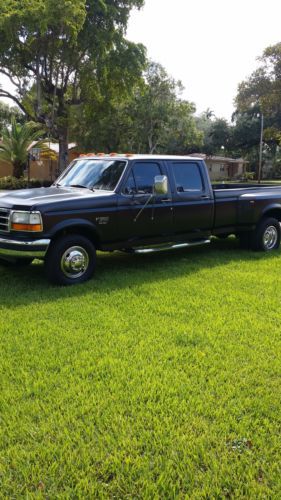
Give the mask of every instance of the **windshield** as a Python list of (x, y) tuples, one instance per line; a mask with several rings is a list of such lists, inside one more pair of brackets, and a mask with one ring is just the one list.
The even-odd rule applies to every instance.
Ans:
[(116, 160), (88, 159), (76, 160), (62, 175), (58, 180), (58, 184), (61, 186), (83, 187), (96, 190), (102, 190), (113, 191), (118, 183), (126, 165), (125, 161)]

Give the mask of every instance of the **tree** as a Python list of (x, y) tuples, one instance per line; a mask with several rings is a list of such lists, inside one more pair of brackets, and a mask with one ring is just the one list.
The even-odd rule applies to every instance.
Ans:
[[(124, 151), (144, 153), (157, 153), (186, 154), (199, 149), (202, 143), (202, 133), (197, 130), (194, 116), (195, 108), (192, 103), (180, 99), (179, 94), (183, 88), (180, 82), (175, 82), (166, 72), (162, 66), (156, 63), (149, 63), (142, 79), (135, 82), (129, 94), (116, 98), (115, 94), (108, 94), (94, 107), (88, 106), (73, 115), (72, 119), (73, 133), (82, 149), (90, 151)], [(78, 114), (82, 111), (82, 120), (78, 120)]]
[[(239, 85), (236, 100), (237, 111), (240, 118), (240, 124), (243, 116), (242, 125), (246, 125), (245, 137), (247, 137), (248, 149), (252, 156), (254, 144), (257, 150), (259, 146), (261, 123), (261, 114), (264, 114), (264, 132), (263, 137), (264, 151), (274, 165), (276, 155), (278, 152), (278, 147), (281, 143), (281, 42), (277, 44), (266, 48), (260, 60), (260, 67), (250, 75), (250, 77)], [(255, 155), (257, 165), (257, 152)]]
[(29, 150), (31, 146), (38, 147), (46, 149), (46, 144), (45, 146), (46, 139), (41, 139), (44, 134), (43, 130), (38, 129), (38, 125), (32, 122), (21, 124), (16, 122), (15, 118), (13, 116), (11, 126), (4, 129), (3, 132), (2, 142), (0, 144), (0, 159), (5, 162), (13, 166), (13, 177), (19, 178), (22, 176), (27, 164)]
[(184, 89), (180, 81), (176, 81), (168, 75), (164, 68), (159, 64), (152, 62), (148, 66), (144, 76), (144, 83), (135, 93), (134, 97), (128, 108), (128, 113), (132, 118), (133, 127), (131, 129), (131, 141), (135, 146), (136, 150), (149, 153), (161, 152), (166, 153), (185, 152), (199, 146), (202, 141), (202, 135), (197, 131), (193, 115), (195, 111), (195, 106), (187, 101), (181, 100), (179, 96)]
[(203, 132), (204, 136), (204, 141), (202, 151), (208, 155), (220, 155), (222, 154), (233, 155), (232, 136), (233, 131), (231, 125), (225, 119), (221, 118), (216, 118), (211, 110), (209, 108), (196, 119), (196, 123), (199, 130)]
[(2, 0), (0, 4), (0, 72), (9, 77), (15, 88), (14, 93), (6, 89), (0, 89), (0, 95), (12, 99), (28, 118), (47, 125), (50, 134), (58, 139), (60, 147), (59, 160), (61, 170), (67, 164), (69, 120), (72, 107), (90, 101), (95, 105), (101, 97), (104, 87), (111, 87), (112, 91), (121, 93), (132, 85), (132, 79), (137, 78), (141, 72), (145, 60), (144, 47), (127, 41), (124, 37), (124, 32), (130, 11), (134, 7), (141, 8), (143, 0), (42, 0)]

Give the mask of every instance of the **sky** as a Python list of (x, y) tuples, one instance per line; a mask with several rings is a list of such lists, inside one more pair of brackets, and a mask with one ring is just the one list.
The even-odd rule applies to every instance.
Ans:
[(130, 18), (127, 35), (130, 40), (143, 43), (147, 48), (147, 53), (149, 58), (162, 64), (171, 76), (182, 81), (185, 88), (183, 97), (195, 103), (198, 114), (209, 108), (214, 111), (215, 115), (230, 120), (234, 109), (233, 100), (237, 92), (238, 84), (249, 76), (256, 68), (258, 64), (257, 57), (262, 55), (263, 50), (268, 46), (281, 41), (281, 0), (273, 0), (146, 0), (144, 8), (139, 11), (133, 11)]
[[(126, 35), (130, 40), (143, 43), (147, 48), (148, 57), (154, 61), (161, 63), (172, 77), (183, 82), (185, 89), (182, 97), (195, 103), (198, 114), (209, 108), (218, 116), (230, 120), (234, 107), (233, 103), (239, 83), (249, 76), (258, 64), (257, 57), (262, 55), (263, 50), (268, 46), (281, 41), (281, 0), (145, 0), (145, 6), (140, 10), (132, 11)], [(0, 75), (0, 84), (7, 87), (7, 79)]]

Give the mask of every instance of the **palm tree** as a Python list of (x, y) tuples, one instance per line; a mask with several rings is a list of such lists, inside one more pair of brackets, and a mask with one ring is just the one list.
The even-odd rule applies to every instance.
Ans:
[(6, 127), (3, 131), (2, 136), (2, 141), (0, 144), (0, 159), (5, 162), (13, 166), (13, 176), (19, 178), (22, 176), (27, 164), (30, 146), (34, 147), (46, 149), (46, 139), (41, 139), (45, 132), (38, 129), (38, 125), (33, 122), (30, 122), (22, 124), (16, 122), (15, 118), (12, 118), (11, 126), (10, 128)]

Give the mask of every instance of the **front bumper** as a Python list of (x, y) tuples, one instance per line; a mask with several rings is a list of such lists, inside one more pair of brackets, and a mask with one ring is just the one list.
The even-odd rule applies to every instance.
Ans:
[(50, 239), (41, 239), (28, 241), (20, 240), (16, 240), (4, 238), (0, 238), (0, 257), (7, 258), (37, 258), (41, 259), (45, 257), (46, 254), (51, 241)]

